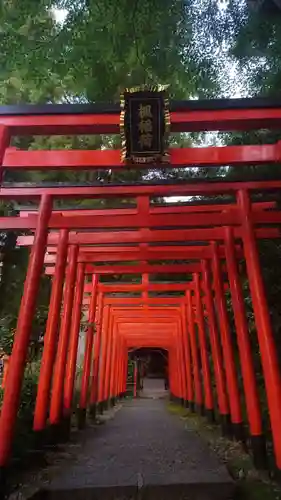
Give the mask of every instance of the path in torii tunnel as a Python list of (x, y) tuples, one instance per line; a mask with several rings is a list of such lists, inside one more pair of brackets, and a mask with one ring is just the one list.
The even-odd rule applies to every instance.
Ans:
[(167, 397), (163, 388), (163, 380), (148, 379), (144, 381), (144, 398), (129, 400), (116, 407), (113, 416), (100, 426), (90, 426), (82, 433), (80, 441), (76, 442), (75, 453), (61, 462), (59, 467), (52, 467), (42, 483), (38, 482), (35, 487), (35, 498), (66, 499), (135, 499), (175, 499), (212, 500), (232, 498), (234, 485), (225, 467), (207, 445), (188, 424), (175, 415), (169, 414)]

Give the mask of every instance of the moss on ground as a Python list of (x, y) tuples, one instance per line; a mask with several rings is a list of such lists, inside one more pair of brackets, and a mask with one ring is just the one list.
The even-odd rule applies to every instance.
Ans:
[(205, 418), (195, 414), (180, 406), (170, 402), (167, 409), (173, 414), (177, 415), (187, 423), (189, 428), (192, 428), (204, 439), (217, 455), (225, 464), (230, 474), (236, 482), (237, 486), (237, 495), (234, 500), (281, 500), (281, 486), (270, 478), (266, 472), (258, 471), (255, 469), (250, 455), (246, 453), (241, 444), (222, 437), (218, 427), (207, 423)]

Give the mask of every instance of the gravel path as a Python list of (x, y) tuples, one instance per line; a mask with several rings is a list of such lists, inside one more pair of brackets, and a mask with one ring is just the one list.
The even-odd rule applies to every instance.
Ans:
[[(178, 498), (223, 499), (232, 498), (233, 484), (226, 470), (205, 442), (178, 417), (169, 413), (166, 408), (166, 402), (159, 399), (141, 399), (125, 403), (112, 420), (97, 429), (90, 428), (86, 431), (86, 438), (82, 447), (77, 449), (77, 453), (72, 461), (59, 469), (47, 487), (47, 498), (80, 498), (84, 500), (102, 498), (140, 498), (140, 492), (146, 492), (145, 498)], [(153, 497), (148, 496), (153, 489)], [(156, 488), (159, 494), (155, 496)]]

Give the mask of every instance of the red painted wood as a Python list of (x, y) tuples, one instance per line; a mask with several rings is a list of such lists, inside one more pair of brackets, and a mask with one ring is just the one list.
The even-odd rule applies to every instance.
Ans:
[(104, 309), (103, 319), (101, 331), (101, 336), (100, 359), (99, 365), (98, 386), (98, 396), (97, 401), (102, 403), (104, 392), (105, 384), (106, 364), (107, 344), (109, 332), (109, 306), (105, 306)]
[[(138, 284), (132, 284), (128, 283), (124, 284), (117, 284), (119, 282), (107, 284), (99, 283), (98, 287), (99, 291), (106, 293), (119, 292), (140, 292), (144, 290), (151, 291), (183, 291), (194, 288), (193, 282), (177, 283), (149, 283), (148, 285)], [(90, 288), (88, 284), (86, 284), (84, 290), (84, 294), (90, 293)], [(228, 283), (224, 283), (225, 289), (228, 289)]]
[[(161, 206), (156, 206), (150, 205), (145, 213), (155, 214), (172, 213), (189, 213), (208, 212), (206, 213), (215, 212), (226, 212), (230, 210), (239, 210), (238, 204), (195, 205), (178, 205), (169, 204)], [(60, 214), (66, 217), (78, 215), (83, 216), (110, 215), (110, 216), (121, 215), (135, 215), (140, 212), (137, 208), (125, 208), (113, 209), (107, 208), (109, 209), (92, 209), (58, 210), (53, 210), (52, 214)], [(271, 201), (269, 202), (257, 202), (252, 204), (253, 211), (270, 209), (276, 207), (276, 201)], [(37, 211), (33, 210), (28, 211), (27, 210), (18, 212), (20, 217), (27, 217), (33, 214), (37, 214)], [(137, 199), (143, 198), (141, 196)]]
[[(127, 167), (121, 160), (121, 151), (112, 149), (108, 150), (51, 150), (21, 151), (13, 149), (7, 149), (3, 161), (3, 167), (9, 169), (25, 169), (30, 170), (34, 169), (38, 170), (49, 169), (89, 169), (116, 168), (123, 169)], [(234, 146), (220, 147), (190, 148), (172, 149), (169, 151), (170, 159), (170, 167), (204, 166), (245, 165), (249, 164), (254, 165), (268, 163), (272, 163), (280, 161), (280, 143), (275, 144)], [(146, 168), (146, 164), (140, 164), (133, 168)]]
[[(224, 236), (223, 228), (216, 228), (169, 230), (156, 230), (128, 231), (89, 233), (80, 233), (70, 232), (69, 237), (69, 243), (82, 245), (101, 244), (115, 244), (121, 241), (123, 244), (128, 243), (155, 242), (197, 241), (223, 240)], [(256, 238), (279, 238), (281, 234), (279, 228), (257, 228), (255, 231)], [(16, 243), (20, 246), (32, 245), (34, 240), (34, 236), (19, 236)], [(48, 235), (48, 245), (57, 245), (58, 241), (58, 236), (55, 232)], [(234, 228), (234, 234), (235, 238), (241, 238), (242, 233), (240, 228)]]
[[(78, 259), (78, 262), (92, 263), (96, 262), (100, 263), (119, 262), (142, 261), (165, 260), (181, 260), (186, 259), (197, 260), (201, 258), (209, 257), (209, 249), (197, 252), (190, 253), (183, 250), (171, 252), (166, 252), (164, 246), (163, 250), (153, 254), (149, 252), (132, 252), (128, 254), (126, 253), (104, 253), (96, 254), (84, 253), (80, 252)], [(55, 264), (56, 260), (56, 254), (49, 254), (45, 256), (44, 264)], [(241, 250), (237, 254), (239, 258), (243, 258), (243, 253)], [(222, 253), (221, 258), (225, 257)]]
[(211, 413), (214, 409), (214, 397), (213, 392), (211, 375), (210, 368), (210, 360), (209, 356), (206, 332), (206, 326), (204, 318), (203, 299), (201, 296), (201, 292), (200, 277), (197, 272), (194, 276), (194, 294), (190, 299), (195, 301), (195, 316), (194, 318), (197, 324), (199, 347), (200, 345), (200, 353), (202, 368), (202, 377), (204, 392), (204, 404), (206, 409)]
[(86, 336), (85, 349), (83, 365), (83, 369), (81, 381), (81, 388), (79, 404), (79, 408), (83, 410), (87, 408), (88, 400), (88, 393), (90, 378), (91, 367), (93, 346), (94, 338), (94, 324), (96, 313), (96, 308), (98, 285), (98, 276), (93, 273), (91, 287), (92, 288), (91, 293), (89, 312), (88, 320), (90, 324), (87, 329)]
[[(234, 192), (239, 190), (242, 186), (241, 182), (224, 183), (220, 182), (212, 183), (194, 183), (175, 185), (168, 184), (164, 185), (131, 185), (115, 186), (105, 185), (101, 186), (73, 187), (49, 187), (5, 188), (0, 188), (0, 197), (12, 199), (38, 199), (44, 194), (53, 196), (55, 198), (68, 198), (77, 199), (84, 198), (133, 197), (142, 195), (163, 196), (186, 196)], [(255, 181), (243, 182), (243, 189), (260, 191), (265, 190), (281, 189), (281, 180), (275, 180), (273, 181)]]
[[(229, 213), (195, 214), (177, 214), (177, 218), (172, 214), (148, 215), (144, 217), (140, 215), (131, 216), (127, 215), (123, 216), (122, 215), (113, 217), (105, 215), (97, 216), (81, 216), (65, 217), (59, 214), (53, 214), (49, 221), (49, 228), (55, 229), (59, 229), (100, 228), (121, 228), (125, 227), (132, 228), (170, 226), (170, 227), (179, 226), (188, 227), (192, 226), (203, 227), (219, 225), (238, 225), (240, 222), (239, 212), (231, 211)], [(38, 215), (31, 215), (25, 218), (17, 217), (0, 217), (0, 229), (36, 229)], [(265, 214), (258, 212), (254, 215), (259, 223), (259, 216), (266, 215), (269, 223), (272, 212)], [(281, 218), (281, 213), (278, 217)]]
[(98, 378), (100, 357), (101, 343), (101, 333), (103, 318), (103, 313), (104, 309), (103, 304), (103, 294), (98, 292), (97, 309), (95, 320), (96, 330), (94, 341), (93, 353), (92, 372), (92, 379), (90, 387), (90, 396), (89, 401), (91, 406), (95, 405), (97, 401), (98, 391)]
[[(150, 297), (147, 299), (141, 299), (137, 297), (120, 298), (116, 297), (105, 297), (104, 300), (105, 304), (114, 304), (118, 303), (126, 305), (135, 304), (139, 305), (140, 304), (169, 304), (173, 305), (176, 304), (180, 304), (185, 301), (185, 297)], [(89, 305), (90, 301), (90, 297), (84, 297), (83, 302), (84, 305)]]
[[(152, 260), (169, 258), (171, 255), (175, 258), (187, 259), (210, 258), (212, 257), (210, 247), (206, 245), (202, 246), (184, 246), (180, 245), (168, 246), (148, 246), (144, 248), (137, 246), (125, 246), (121, 247), (117, 246), (86, 246), (80, 249), (79, 254), (79, 260), (85, 259), (86, 262), (89, 258), (91, 262), (108, 261), (117, 261), (126, 259), (127, 261), (134, 260)], [(45, 258), (45, 263), (54, 263), (56, 258), (57, 248), (56, 246), (48, 246)], [(225, 258), (225, 251), (223, 245), (218, 245), (218, 253), (221, 258)], [(239, 257), (243, 258), (243, 252), (240, 246), (236, 245), (236, 252)], [(27, 239), (27, 247), (30, 242), (28, 237), (22, 237), (21, 241), (22, 243)]]
[(76, 285), (75, 290), (71, 320), (71, 326), (69, 334), (69, 346), (67, 358), (67, 362), (66, 375), (64, 383), (64, 392), (63, 396), (65, 416), (71, 415), (74, 387), (76, 370), (77, 355), (79, 340), (80, 323), (82, 302), (83, 295), (84, 281), (85, 276), (84, 271), (84, 264), (78, 264), (77, 269)]
[[(0, 123), (8, 127), (12, 135), (37, 135), (92, 134), (114, 134), (119, 133), (120, 116), (118, 112), (114, 114), (84, 114), (64, 115), (60, 114), (56, 115), (0, 116)], [(171, 130), (177, 132), (209, 130), (245, 130), (259, 128), (272, 128), (280, 126), (281, 113), (281, 109), (277, 108), (264, 108), (262, 109), (242, 109), (220, 110), (209, 110), (203, 111), (190, 110), (171, 113)]]
[(247, 314), (243, 295), (243, 291), (234, 250), (234, 241), (232, 228), (226, 226), (225, 231), (225, 239), (226, 261), (228, 276), (230, 287), (231, 300), (234, 316), (233, 314), (236, 332), (243, 382), (246, 406), (250, 432), (252, 436), (262, 436), (262, 422), (256, 376), (253, 356), (248, 328)]
[(22, 299), (20, 306), (14, 343), (12, 352), (9, 363), (9, 368), (5, 384), (5, 388), (3, 402), (1, 409), (0, 424), (0, 467), (6, 466), (10, 456), (20, 396), (21, 388), (30, 338), (33, 318), (35, 312), (36, 304), (43, 264), (45, 249), (47, 242), (47, 231), (48, 221), (52, 208), (51, 198), (45, 195), (42, 199), (40, 207), (40, 216), (38, 220), (38, 226), (36, 231), (34, 244), (29, 261)]
[(77, 260), (78, 248), (74, 245), (70, 245), (69, 250), (69, 264), (67, 270), (65, 284), (64, 299), (62, 316), (60, 325), (55, 364), (53, 371), (53, 381), (50, 405), (50, 423), (56, 425), (59, 423), (62, 417), (63, 399), (63, 391), (66, 368), (67, 355), (68, 351), (71, 325), (75, 284), (77, 273)]
[[(181, 309), (178, 305), (170, 307), (167, 310), (163, 308), (161, 302), (159, 303), (159, 307), (142, 308), (134, 307), (128, 307), (128, 305), (122, 305), (122, 300), (118, 303), (116, 300), (115, 306), (113, 302), (111, 309), (113, 315), (117, 318), (121, 317), (123, 318), (125, 317), (130, 319), (142, 317), (146, 319), (150, 317), (164, 318), (168, 318), (172, 317), (172, 321), (174, 316), (179, 316)], [(143, 298), (139, 298), (139, 302), (142, 302)], [(154, 297), (155, 300), (159, 297)], [(157, 304), (157, 302), (154, 303)]]
[(214, 307), (213, 296), (211, 290), (211, 277), (208, 262), (204, 260), (202, 262), (202, 278), (205, 297), (208, 322), (210, 342), (215, 376), (217, 398), (219, 410), (221, 415), (229, 415), (229, 408), (228, 395), (226, 391), (226, 386), (225, 373), (223, 368), (222, 355), (219, 336), (218, 333), (216, 321), (216, 313)]
[[(146, 265), (118, 266), (93, 266), (90, 264), (85, 265), (85, 273), (88, 274), (98, 273), (100, 275), (116, 274), (147, 273), (155, 273), (159, 274), (172, 273), (191, 273), (196, 272), (200, 270), (200, 264), (192, 264), (158, 265)], [(48, 275), (54, 275), (54, 267), (47, 266), (44, 272)]]
[(252, 298), (255, 321), (260, 351), (261, 360), (268, 402), (268, 406), (272, 432), (276, 462), (279, 469), (281, 468), (281, 437), (279, 423), (281, 419), (281, 377), (278, 357), (273, 333), (271, 323), (270, 313), (266, 297), (266, 292), (263, 280), (259, 258), (258, 250), (253, 229), (250, 198), (248, 193), (243, 189), (237, 195), (238, 201), (244, 214), (243, 223), (243, 243), (245, 251), (246, 263), (250, 290)]
[(220, 264), (216, 243), (212, 241), (213, 258), (211, 262), (211, 266), (213, 278), (213, 286), (215, 290), (214, 299), (220, 332), (220, 336), (226, 379), (227, 390), (229, 397), (229, 403), (231, 420), (233, 424), (242, 424), (242, 416), (237, 377), (237, 373), (235, 365), (235, 356), (232, 343), (231, 332), (228, 315), (226, 301), (223, 288), (222, 271)]
[(58, 247), (58, 258), (56, 264), (50, 300), (48, 317), (46, 327), (44, 338), (44, 347), (41, 361), (40, 372), (38, 383), (38, 388), (34, 416), (33, 429), (36, 431), (41, 431), (45, 428), (47, 417), (52, 379), (58, 340), (58, 325), (60, 321), (60, 314), (66, 265), (67, 257), (67, 252), (68, 234), (67, 230), (61, 230), (60, 235), (60, 239)]

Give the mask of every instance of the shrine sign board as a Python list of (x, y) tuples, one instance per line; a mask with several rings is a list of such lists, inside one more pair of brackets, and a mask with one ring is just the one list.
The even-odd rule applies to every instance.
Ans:
[(150, 87), (144, 86), (139, 88), (126, 89), (121, 97), (121, 107), (120, 126), (122, 142), (122, 161), (128, 163), (165, 163), (169, 162), (169, 158), (167, 150), (167, 143), (170, 121), (168, 102), (165, 90), (166, 86), (158, 86)]

